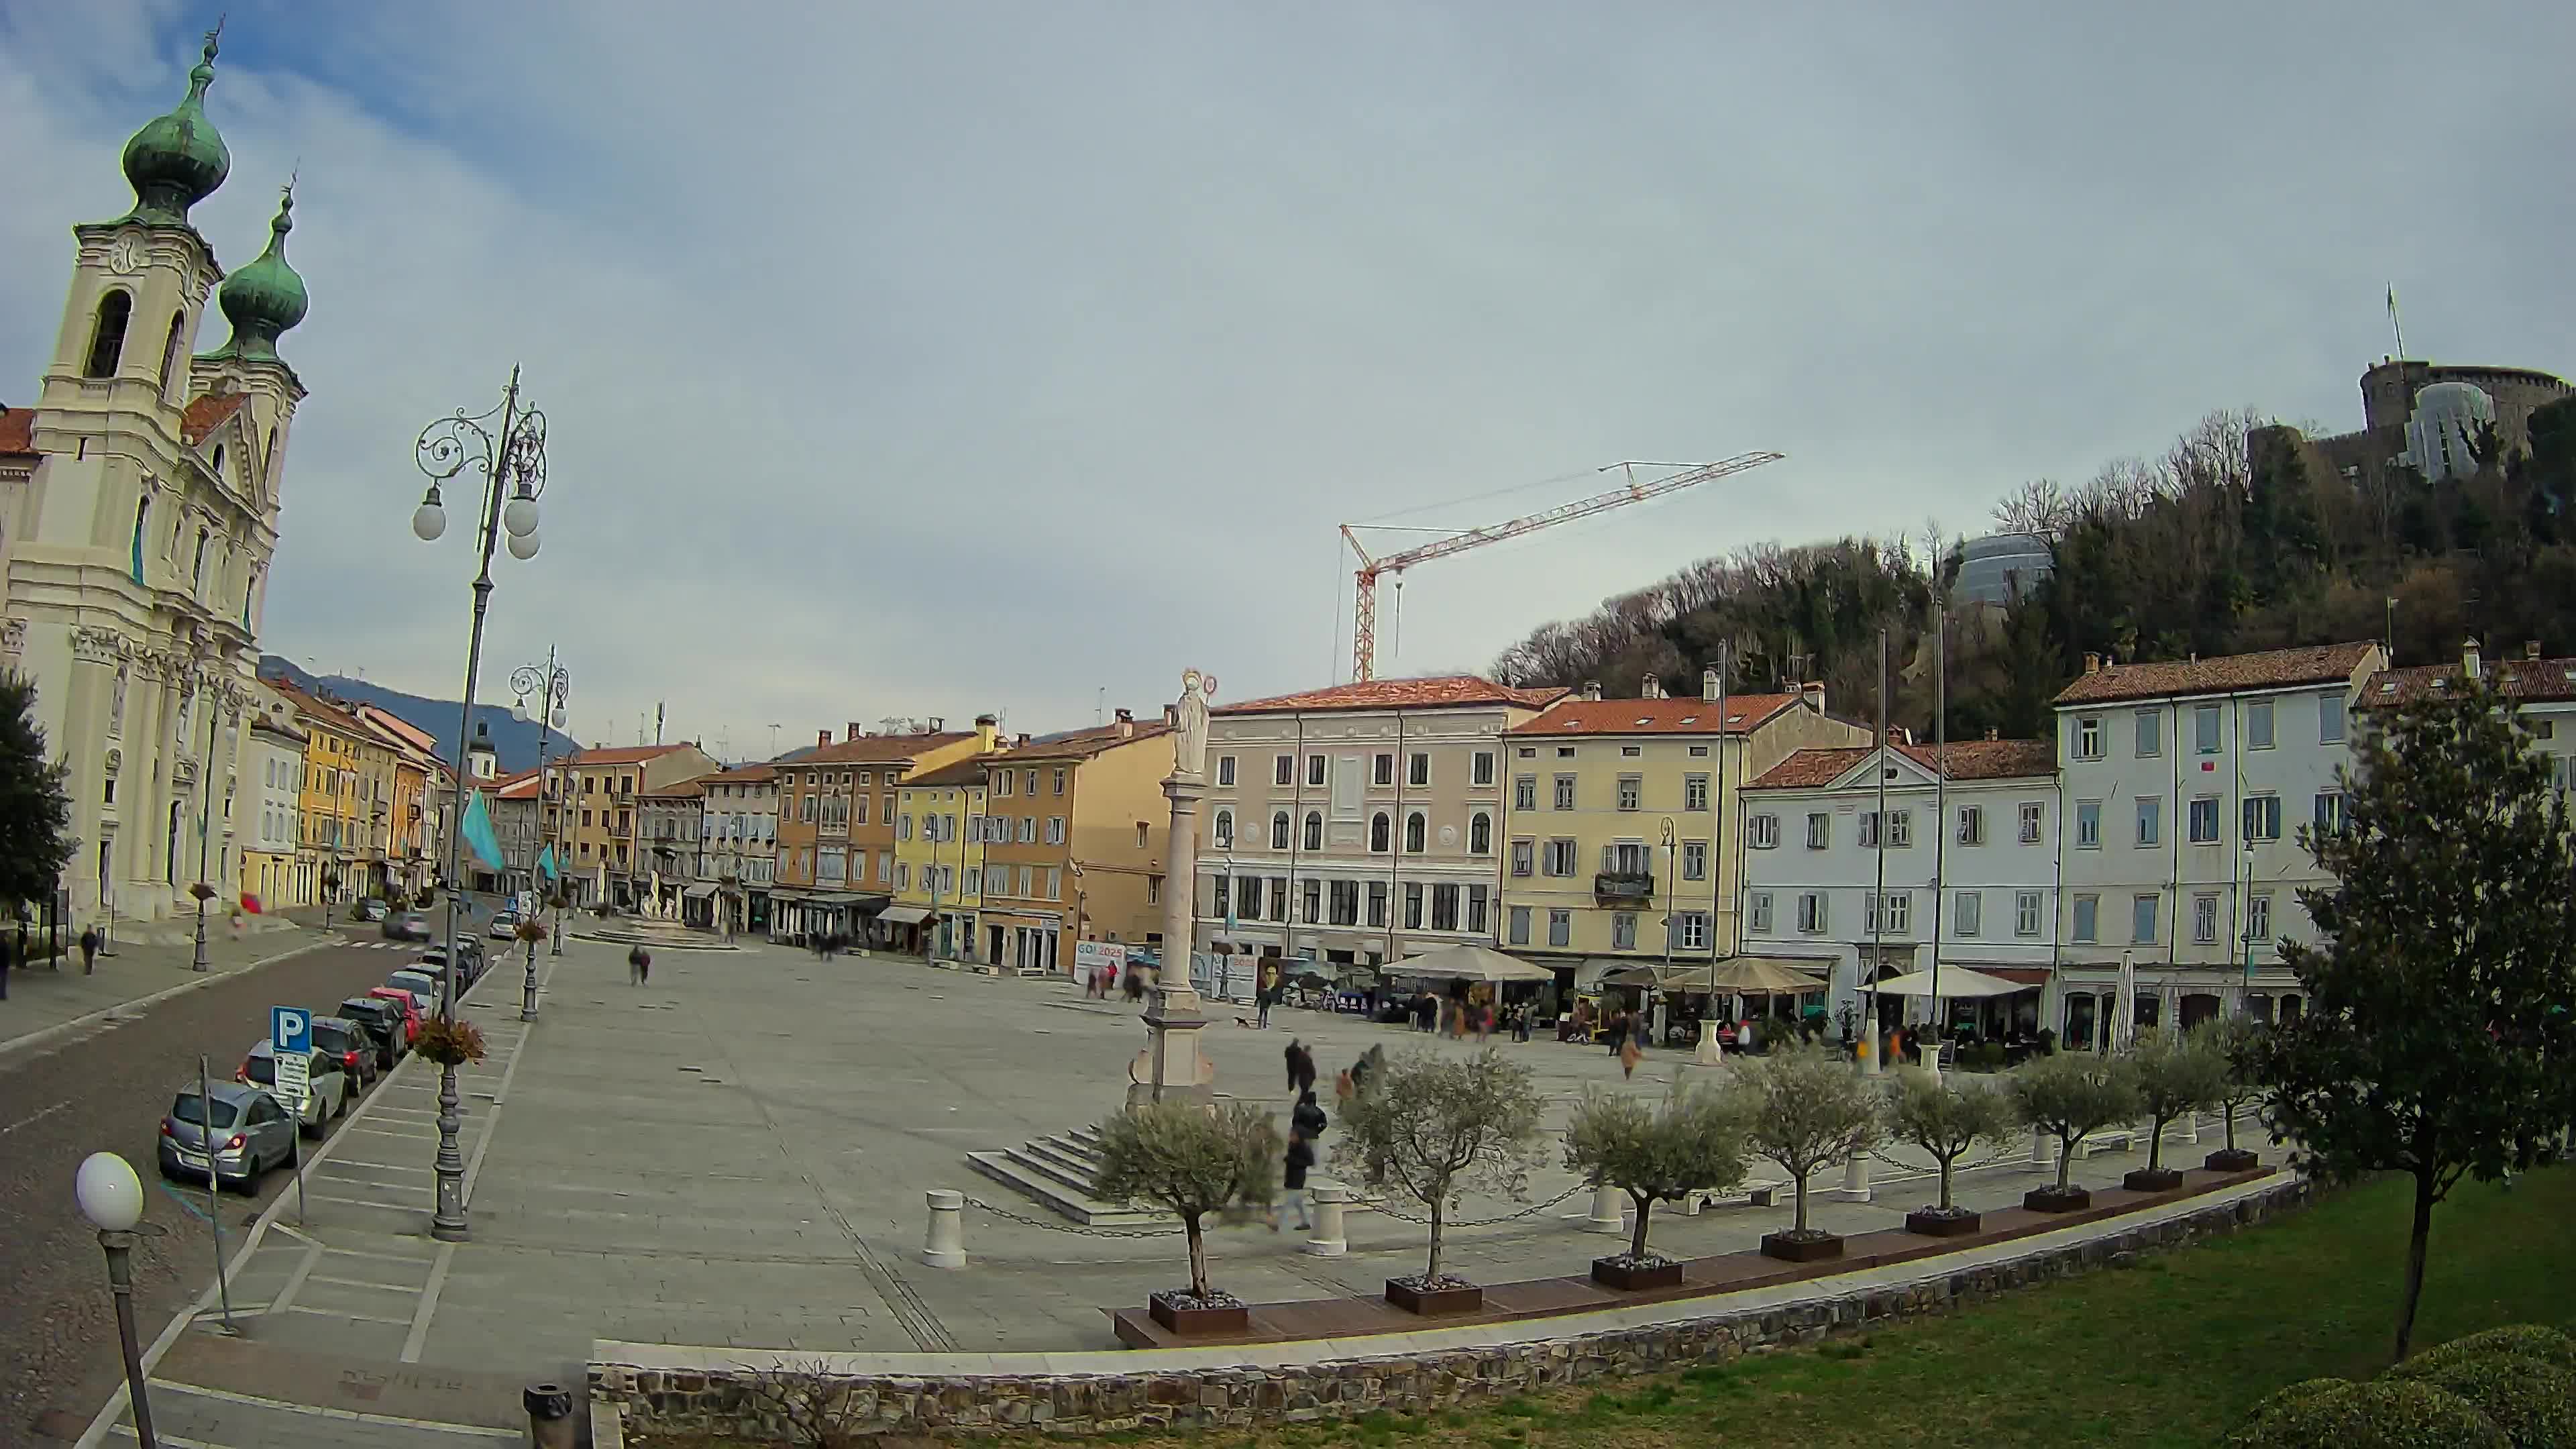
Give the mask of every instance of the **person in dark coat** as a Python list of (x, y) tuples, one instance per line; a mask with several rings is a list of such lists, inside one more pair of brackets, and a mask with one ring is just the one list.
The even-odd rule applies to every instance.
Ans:
[(630, 969), (630, 984), (645, 984), (649, 979), (649, 971), (651, 960), (649, 953), (639, 945), (631, 949), (628, 958)]
[[(1313, 1227), (1307, 1193), (1307, 1173), (1315, 1162), (1314, 1148), (1305, 1136), (1292, 1134), (1286, 1149), (1282, 1180), (1284, 1203), (1294, 1207), (1299, 1219), (1297, 1226), (1302, 1231), (1311, 1231)], [(1275, 1233), (1281, 1226), (1281, 1209), (1275, 1205), (1270, 1217), (1270, 1227)]]
[(95, 926), (85, 928), (79, 940), (79, 944), (84, 960), (84, 974), (94, 973), (95, 960), (100, 946), (100, 938)]
[(1293, 1091), (1310, 1094), (1317, 1077), (1317, 1067), (1311, 1052), (1300, 1040), (1292, 1039), (1286, 1050), (1286, 1068), (1289, 1088)]
[(1302, 1091), (1291, 1117), (1292, 1132), (1310, 1142), (1320, 1140), (1328, 1125), (1328, 1118), (1318, 1102), (1316, 1093), (1310, 1088)]

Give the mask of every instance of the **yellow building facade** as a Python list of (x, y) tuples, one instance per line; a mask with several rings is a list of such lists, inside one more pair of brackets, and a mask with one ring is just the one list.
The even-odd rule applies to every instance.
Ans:
[(364, 753), (373, 741), (356, 719), (333, 703), (280, 681), (271, 686), (292, 708), (294, 726), (305, 735), (295, 854), (306, 878), (312, 882), (312, 900), (345, 903), (366, 892), (371, 882), (365, 868)]
[(1724, 695), (1712, 674), (1697, 697), (1665, 696), (1650, 675), (1642, 699), (1599, 699), (1595, 690), (1567, 698), (1503, 734), (1505, 777), (1500, 945), (1574, 975), (1579, 990), (1612, 964), (1708, 962), (1738, 950), (1741, 855), (1736, 829), (1738, 790), (1797, 749), (1867, 744), (1869, 730), (1825, 715), (1820, 688), (1798, 693)]
[(902, 780), (896, 791), (894, 901), (878, 918), (893, 927), (897, 949), (909, 949), (937, 960), (979, 960), (977, 921), (982, 904), (988, 789), (988, 758), (996, 765), (1007, 760), (1007, 755), (965, 759)]

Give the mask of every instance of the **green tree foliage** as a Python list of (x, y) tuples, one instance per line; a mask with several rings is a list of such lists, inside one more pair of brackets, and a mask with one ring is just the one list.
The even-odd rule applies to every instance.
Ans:
[(2289, 1386), (2259, 1406), (2247, 1424), (2228, 1438), (2230, 1449), (2415, 1449), (2436, 1445), (2446, 1449), (2515, 1449), (2511, 1440), (2490, 1418), (2466, 1401), (2431, 1385), (2403, 1380), (2380, 1380), (2362, 1383), (2323, 1378)]
[[(2402, 468), (2352, 481), (2335, 475), (2287, 434), (2250, 412), (2213, 412), (2156, 458), (2117, 461), (2073, 488), (2040, 479), (1999, 503), (1992, 526), (2040, 538), (2053, 558), (2048, 577), (2027, 581), (2007, 608), (1959, 611), (1948, 628), (1951, 737), (2044, 737), (2051, 723), (2048, 702), (2090, 651), (2143, 661), (2382, 637), (2393, 619), (2400, 662), (2451, 658), (2466, 633), (2500, 642), (2540, 639), (2576, 653), (2576, 397), (2534, 411), (2529, 450), (2508, 455), (2490, 439), (2483, 466), (2472, 476), (2431, 485)], [(1956, 541), (1935, 533), (1913, 539), (1863, 535), (1794, 547), (1763, 544), (1697, 563), (1577, 619), (1546, 624), (1494, 660), (1492, 672), (1507, 683), (1576, 685), (1598, 678), (1612, 694), (1633, 694), (1645, 672), (1688, 682), (1724, 655), (1732, 690), (1766, 691), (1791, 678), (1825, 683), (1830, 705), (1866, 713), (1875, 694), (1877, 630), (1888, 627), (1901, 677), (1890, 698), (1895, 723), (1928, 732), (1933, 705), (1927, 644), (1931, 603), (1957, 575)]]
[(2296, 1145), (2303, 1166), (2329, 1181), (2399, 1171), (2414, 1178), (2414, 1206), (2394, 1357), (2405, 1358), (2419, 1297), (2434, 1208), (2463, 1176), (2493, 1179), (2531, 1158), (2576, 1112), (2568, 1064), (2576, 1059), (2576, 1030), (2567, 1008), (2576, 998), (2575, 850), (2566, 803), (2551, 787), (2546, 759), (2528, 749), (2529, 731), (2486, 681), (2472, 681), (2382, 714), (2354, 743), (2359, 767), (2346, 776), (2346, 824), (2329, 832), (2302, 831), (2309, 853), (2339, 884), (2299, 893), (2316, 926), (2320, 944), (2285, 943), (2283, 961), (2308, 993), (2309, 1013), (2272, 1031), (2261, 1061), (2266, 1123)]
[(2158, 1030), (2139, 1043), (2130, 1060), (2141, 1112), (2150, 1120), (2151, 1134), (2147, 1171), (2160, 1170), (2163, 1130), (2179, 1117), (2215, 1103), (2227, 1087), (2228, 1065), (2209, 1040), (2197, 1033), (2183, 1034)]
[(2106, 1058), (2084, 1053), (2062, 1052), (2033, 1059), (2011, 1074), (2007, 1086), (2020, 1123), (2056, 1138), (2059, 1144), (2056, 1190), (2069, 1190), (2073, 1149), (2088, 1133), (2135, 1117), (2142, 1107), (2133, 1069), (2127, 1058)]
[(1939, 1168), (1939, 1211), (1953, 1212), (1954, 1173), (1957, 1160), (1981, 1144), (2003, 1145), (2017, 1122), (2011, 1104), (1999, 1091), (1926, 1070), (1905, 1072), (1897, 1094), (1886, 1103), (1886, 1120), (1889, 1136), (1920, 1148), (1934, 1158)]
[(0, 673), (0, 900), (23, 902), (49, 899), (72, 855), (63, 767), (48, 757), (45, 733), (34, 717), (36, 690), (31, 680), (13, 673)]
[(1589, 1087), (1565, 1130), (1565, 1165), (1595, 1188), (1607, 1185), (1628, 1193), (1636, 1208), (1630, 1255), (1646, 1259), (1650, 1211), (1657, 1201), (1680, 1201), (1695, 1192), (1722, 1190), (1742, 1180), (1745, 1167), (1744, 1131), (1724, 1097), (1710, 1085), (1685, 1087), (1679, 1083), (1658, 1107), (1636, 1096)]
[(1440, 1280), (1445, 1215), (1471, 1186), (1517, 1197), (1544, 1151), (1539, 1125), (1545, 1102), (1530, 1070), (1490, 1048), (1466, 1059), (1414, 1052), (1372, 1072), (1343, 1112), (1343, 1135), (1335, 1149), (1335, 1162), (1371, 1186), (1391, 1185), (1426, 1206), (1430, 1216), (1426, 1280)]
[(1885, 1140), (1877, 1094), (1839, 1053), (1813, 1048), (1779, 1048), (1761, 1057), (1736, 1056), (1736, 1075), (1728, 1090), (1733, 1108), (1745, 1125), (1749, 1152), (1780, 1167), (1792, 1180), (1795, 1207), (1792, 1233), (1809, 1234), (1809, 1185), (1814, 1174), (1846, 1162)]
[(1219, 1108), (1178, 1100), (1136, 1105), (1107, 1120), (1098, 1137), (1099, 1164), (1093, 1182), (1094, 1195), (1108, 1201), (1145, 1201), (1175, 1213), (1186, 1233), (1193, 1296), (1209, 1297), (1203, 1229), (1204, 1219), (1238, 1202), (1265, 1202), (1271, 1199), (1281, 1144), (1267, 1113), (1248, 1103), (1231, 1103)]
[(2517, 1449), (2576, 1449), (2576, 1374), (2546, 1360), (2492, 1351), (2409, 1361), (2389, 1370), (2387, 1380), (2422, 1383), (2466, 1401), (2502, 1429)]
[(2224, 1147), (2231, 1152), (2238, 1150), (2235, 1118), (2240, 1108), (2259, 1099), (2262, 1089), (2258, 1071), (2269, 1028), (2252, 1017), (2233, 1017), (2206, 1022), (2192, 1030), (2202, 1049), (2215, 1057), (2220, 1066), (2216, 1093), (2209, 1103), (2223, 1113)]

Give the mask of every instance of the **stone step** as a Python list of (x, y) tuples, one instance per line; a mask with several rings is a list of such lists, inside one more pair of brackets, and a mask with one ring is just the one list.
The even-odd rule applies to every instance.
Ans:
[(1077, 1192), (1088, 1193), (1096, 1175), (1096, 1164), (1062, 1154), (1041, 1141), (1033, 1141), (1005, 1154), (1020, 1168), (1048, 1177)]
[(997, 1151), (968, 1152), (968, 1163), (978, 1172), (1009, 1187), (1071, 1221), (1084, 1226), (1115, 1227), (1155, 1226), (1175, 1221), (1169, 1214), (1125, 1204), (1104, 1203), (1081, 1190), (1035, 1169), (1015, 1154)]

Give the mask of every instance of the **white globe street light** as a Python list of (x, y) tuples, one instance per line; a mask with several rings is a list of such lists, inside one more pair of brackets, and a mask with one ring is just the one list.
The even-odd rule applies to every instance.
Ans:
[(525, 533), (512, 533), (508, 539), (507, 548), (513, 557), (522, 561), (533, 559), (539, 551), (540, 539), (537, 533), (532, 530)]
[(443, 535), (445, 524), (444, 512), (438, 489), (433, 485), (412, 517), (412, 529), (418, 539), (425, 542), (434, 542)]
[(513, 537), (532, 535), (538, 527), (540, 519), (538, 502), (533, 495), (523, 491), (504, 506), (502, 520), (505, 531)]
[(143, 1449), (157, 1449), (158, 1442), (152, 1425), (134, 1316), (130, 1253), (139, 1234), (160, 1229), (142, 1222), (144, 1195), (142, 1185), (132, 1166), (116, 1153), (101, 1151), (86, 1157), (76, 1173), (75, 1192), (80, 1211), (96, 1228), (106, 1259), (117, 1319), (135, 1435)]

